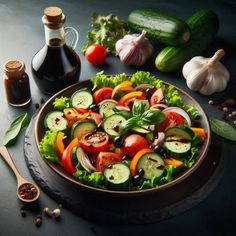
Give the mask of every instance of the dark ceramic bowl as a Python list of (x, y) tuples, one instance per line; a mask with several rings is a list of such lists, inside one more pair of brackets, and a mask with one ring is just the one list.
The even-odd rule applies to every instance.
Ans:
[[(193, 167), (183, 173), (175, 179), (169, 183), (150, 189), (138, 191), (118, 191), (106, 190), (93, 187), (84, 184), (78, 181), (76, 178), (69, 174), (62, 168), (58, 165), (44, 159), (43, 159), (51, 168), (54, 171), (58, 174), (63, 178), (73, 183), (86, 191), (88, 190), (96, 193), (109, 195), (112, 196), (129, 196), (129, 197), (141, 195), (155, 195), (173, 190), (182, 182), (187, 178), (188, 178), (200, 167), (206, 156), (210, 145), (211, 139), (211, 132), (207, 116), (201, 107), (198, 102), (185, 92), (178, 88), (176, 88), (183, 99), (184, 102), (188, 104), (193, 104), (197, 108), (199, 115), (199, 126), (203, 128), (207, 132), (207, 137), (201, 147), (199, 153), (197, 160)], [(49, 99), (41, 109), (37, 117), (35, 127), (35, 135), (36, 143), (39, 150), (39, 143), (43, 136), (45, 131), (44, 128), (44, 118), (47, 113), (52, 110), (53, 106), (52, 103), (56, 97), (66, 96), (70, 96), (77, 90), (84, 87), (91, 87), (92, 85), (90, 81), (85, 81), (71, 86), (59, 92)], [(171, 197), (169, 200), (171, 201)]]

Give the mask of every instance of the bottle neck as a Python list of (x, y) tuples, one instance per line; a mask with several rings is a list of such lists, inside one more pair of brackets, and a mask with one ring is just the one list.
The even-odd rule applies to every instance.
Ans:
[(52, 46), (60, 46), (64, 44), (65, 42), (65, 35), (64, 26), (61, 27), (57, 29), (53, 29), (49, 28), (46, 24), (44, 27), (45, 31), (45, 41), (47, 45)]

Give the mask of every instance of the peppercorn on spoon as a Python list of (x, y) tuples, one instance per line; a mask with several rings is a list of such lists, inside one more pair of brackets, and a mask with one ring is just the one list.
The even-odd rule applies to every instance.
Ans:
[(3, 147), (0, 147), (0, 153), (3, 158), (7, 163), (14, 173), (16, 177), (17, 181), (17, 195), (18, 197), (22, 202), (29, 203), (35, 202), (39, 197), (40, 193), (38, 186), (28, 181), (21, 176), (14, 163), (6, 147), (5, 146), (1, 146)]

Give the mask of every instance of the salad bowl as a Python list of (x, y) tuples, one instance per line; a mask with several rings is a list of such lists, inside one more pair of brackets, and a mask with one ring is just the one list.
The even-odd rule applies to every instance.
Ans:
[[(128, 196), (126, 197), (149, 195), (164, 194), (169, 191), (173, 190), (182, 184), (185, 180), (190, 178), (199, 168), (202, 164), (207, 155), (210, 146), (211, 140), (211, 132), (207, 116), (198, 102), (188, 94), (182, 90), (174, 86), (178, 92), (182, 99), (184, 103), (194, 105), (198, 112), (199, 119), (198, 120), (199, 126), (204, 129), (207, 135), (204, 141), (200, 147), (198, 156), (193, 166), (189, 169), (184, 171), (174, 179), (169, 182), (156, 187), (147, 189), (139, 190), (126, 191), (120, 190), (104, 189), (90, 186), (81, 182), (76, 178), (63, 169), (60, 165), (54, 163), (42, 157), (45, 162), (49, 165), (49, 167), (61, 177), (75, 184), (75, 188), (80, 188), (80, 189), (98, 194), (104, 194), (110, 196)], [(64, 89), (56, 94), (47, 101), (41, 109), (37, 117), (35, 125), (35, 134), (36, 144), (39, 151), (40, 149), (40, 141), (42, 140), (45, 133), (45, 128), (44, 119), (47, 114), (53, 109), (53, 102), (55, 98), (59, 98), (62, 96), (69, 97), (76, 91), (82, 88), (92, 88), (93, 86), (92, 82), (88, 80), (73, 85)], [(166, 86), (170, 86), (170, 84), (163, 82)], [(168, 200), (172, 201), (171, 198)]]

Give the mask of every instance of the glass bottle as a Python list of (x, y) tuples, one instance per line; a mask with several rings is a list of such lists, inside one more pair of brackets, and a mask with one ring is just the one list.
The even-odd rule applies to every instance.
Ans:
[(30, 89), (29, 78), (26, 72), (25, 71), (25, 66), (23, 62), (16, 60), (12, 60), (7, 62), (4, 66), (4, 76), (3, 74), (5, 89), (6, 97), (9, 104), (13, 106), (18, 107), (25, 106), (30, 103), (31, 99), (31, 94)]
[[(72, 27), (64, 27), (65, 17), (60, 8), (56, 7), (49, 7), (44, 10), (44, 15), (42, 18), (45, 30), (45, 37), (46, 43), (44, 47), (33, 57), (31, 66), (32, 72), (33, 77), (39, 89), (45, 94), (52, 95), (68, 86), (73, 84), (77, 82), (80, 76), (81, 64), (79, 56), (74, 51), (78, 41), (78, 32)], [(67, 45), (65, 41), (65, 35), (70, 33), (74, 36), (71, 41), (71, 45)]]

